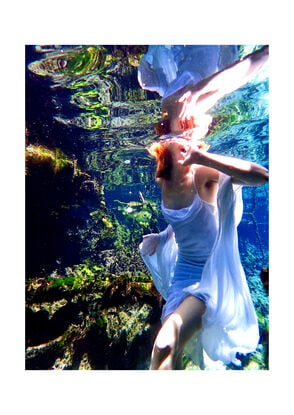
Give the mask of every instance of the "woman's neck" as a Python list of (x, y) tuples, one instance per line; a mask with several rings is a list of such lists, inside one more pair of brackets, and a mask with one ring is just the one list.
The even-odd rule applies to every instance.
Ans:
[(171, 174), (171, 178), (170, 180), (175, 183), (180, 183), (187, 180), (187, 179), (194, 171), (194, 167), (190, 166), (185, 166), (185, 167), (181, 165), (175, 164), (172, 169)]
[(180, 166), (174, 166), (171, 173), (171, 177), (170, 180), (166, 180), (166, 184), (167, 188), (177, 192), (186, 192), (188, 188), (194, 189), (194, 168), (196, 167), (188, 166), (184, 167), (179, 165)]
[(184, 171), (182, 167), (178, 166), (182, 168), (178, 172), (175, 168), (172, 172), (171, 180), (164, 180), (161, 187), (162, 193), (162, 199), (165, 207), (169, 209), (180, 209), (191, 205), (195, 197), (196, 192), (197, 193), (194, 182), (194, 170), (192, 166)]

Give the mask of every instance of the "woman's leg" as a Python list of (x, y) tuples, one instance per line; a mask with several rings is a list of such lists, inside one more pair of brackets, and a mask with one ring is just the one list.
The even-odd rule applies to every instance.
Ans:
[(152, 370), (157, 370), (180, 369), (180, 365), (183, 348), (187, 341), (191, 338), (193, 334), (201, 328), (201, 323), (202, 317), (205, 311), (205, 303), (194, 296), (188, 295), (173, 313), (166, 318), (156, 338), (152, 352), (150, 368)]

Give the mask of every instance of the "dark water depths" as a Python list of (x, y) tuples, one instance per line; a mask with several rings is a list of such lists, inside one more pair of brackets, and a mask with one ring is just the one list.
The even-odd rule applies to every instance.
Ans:
[[(155, 137), (152, 124), (157, 121), (160, 111), (160, 101), (158, 95), (141, 89), (137, 81), (137, 68), (140, 58), (146, 49), (146, 46), (72, 46), (44, 47), (26, 46), (26, 124), (30, 143), (41, 143), (51, 148), (59, 148), (70, 158), (76, 160), (78, 167), (104, 185), (105, 198), (107, 206), (124, 221), (118, 202), (140, 202), (140, 193), (146, 198), (159, 203), (160, 194), (154, 182), (154, 163), (146, 153), (145, 148)], [(212, 111), (217, 122), (207, 141), (211, 146), (212, 152), (239, 157), (257, 162), (268, 168), (268, 86), (267, 67), (253, 82), (223, 99)], [(249, 279), (259, 274), (261, 268), (268, 266), (268, 185), (257, 188), (244, 188), (244, 214), (239, 229), (240, 251), (246, 273)], [(252, 51), (244, 48), (242, 54)], [(133, 213), (130, 205), (128, 213)], [(162, 220), (161, 227), (166, 226)]]

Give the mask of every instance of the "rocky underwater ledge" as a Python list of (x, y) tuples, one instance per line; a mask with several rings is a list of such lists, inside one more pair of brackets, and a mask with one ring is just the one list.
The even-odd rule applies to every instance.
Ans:
[(140, 275), (135, 279), (128, 275), (118, 276), (110, 276), (106, 269), (95, 266), (91, 268), (84, 265), (77, 266), (65, 277), (55, 275), (48, 278), (37, 278), (29, 282), (27, 288), (27, 305), (26, 309), (27, 331), (26, 369), (83, 369), (87, 370), (120, 369), (147, 369), (153, 339), (159, 326), (161, 299), (147, 276)]
[[(137, 204), (130, 210), (135, 214), (131, 233), (128, 227), (120, 223), (106, 205), (103, 185), (79, 169), (76, 162), (68, 158), (58, 148), (50, 149), (46, 145), (28, 144), (26, 151), (26, 369), (147, 369), (153, 338), (160, 324), (161, 300), (144, 268), (138, 252), (137, 241), (148, 216), (146, 201)], [(128, 205), (120, 203), (119, 210), (129, 213)]]

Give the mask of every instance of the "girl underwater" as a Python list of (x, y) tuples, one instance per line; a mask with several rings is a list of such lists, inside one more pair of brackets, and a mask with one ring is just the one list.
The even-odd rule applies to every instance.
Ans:
[(162, 102), (163, 118), (156, 126), (158, 133), (163, 135), (159, 141), (152, 144), (147, 150), (157, 160), (156, 179), (162, 194), (162, 213), (168, 225), (166, 229), (158, 234), (145, 235), (140, 246), (140, 252), (143, 260), (151, 272), (156, 288), (166, 301), (162, 313), (162, 326), (155, 340), (151, 357), (150, 369), (180, 369), (183, 350), (203, 369), (203, 348), (211, 359), (239, 365), (237, 353), (245, 354), (256, 350), (259, 338), (257, 319), (239, 254), (237, 228), (242, 216), (242, 186), (260, 186), (268, 181), (268, 170), (258, 164), (234, 158), (208, 153), (208, 148), (202, 140), (207, 133), (212, 119), (207, 112), (219, 99), (250, 81), (260, 70), (268, 58), (268, 46), (264, 47), (236, 62), (236, 46), (151, 46), (140, 64), (138, 78), (143, 88), (155, 90), (163, 97)]

